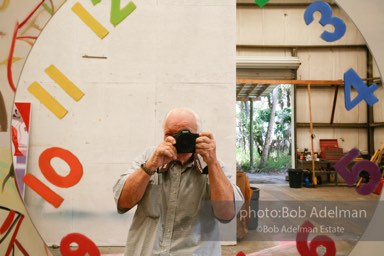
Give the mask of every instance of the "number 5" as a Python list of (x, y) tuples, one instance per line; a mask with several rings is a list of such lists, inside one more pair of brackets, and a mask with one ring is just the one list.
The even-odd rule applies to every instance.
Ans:
[(380, 180), (381, 176), (379, 167), (373, 163), (367, 160), (362, 160), (358, 162), (353, 166), (351, 172), (347, 167), (353, 160), (355, 158), (361, 154), (358, 149), (354, 148), (337, 162), (334, 167), (337, 172), (341, 175), (347, 184), (351, 186), (355, 184), (355, 183), (359, 177), (359, 173), (364, 170), (369, 173), (369, 182), (361, 185), (357, 188), (357, 192), (362, 195), (367, 195), (373, 192), (377, 185)]
[(321, 38), (327, 42), (331, 42), (336, 41), (343, 37), (346, 31), (346, 26), (343, 20), (338, 17), (332, 16), (332, 9), (329, 4), (325, 2), (317, 1), (308, 6), (304, 14), (304, 19), (307, 26), (312, 23), (314, 19), (313, 14), (318, 10), (321, 14), (321, 18), (319, 23), (324, 27), (329, 24), (335, 28), (333, 33), (325, 31), (321, 34)]

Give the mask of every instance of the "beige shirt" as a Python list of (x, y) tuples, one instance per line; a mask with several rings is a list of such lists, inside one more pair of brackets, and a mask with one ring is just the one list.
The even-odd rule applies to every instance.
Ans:
[[(207, 166), (198, 155), (192, 163), (183, 167), (174, 161), (165, 168), (160, 170), (151, 177), (150, 182), (143, 197), (139, 202), (128, 235), (125, 255), (221, 255), (219, 229), (218, 224), (219, 220), (215, 218), (210, 201), (209, 176), (200, 172)], [(126, 178), (152, 155), (154, 148), (150, 148), (134, 161), (126, 174), (121, 175), (114, 188), (114, 194), (116, 203), (122, 191)], [(244, 199), (238, 187), (233, 184), (236, 212), (241, 208)], [(118, 213), (123, 213), (130, 209), (118, 209)], [(226, 173), (226, 169), (222, 164), (222, 169)]]

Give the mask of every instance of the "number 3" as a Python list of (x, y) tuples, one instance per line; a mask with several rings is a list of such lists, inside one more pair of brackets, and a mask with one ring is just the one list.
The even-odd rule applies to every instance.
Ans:
[(343, 20), (338, 17), (332, 16), (332, 9), (329, 4), (325, 2), (317, 1), (308, 6), (304, 14), (304, 19), (307, 25), (311, 24), (314, 19), (313, 14), (318, 10), (321, 14), (321, 18), (319, 22), (323, 27), (329, 24), (333, 26), (335, 30), (333, 33), (325, 31), (321, 34), (321, 38), (327, 42), (331, 42), (336, 41), (343, 37), (346, 31), (346, 26)]

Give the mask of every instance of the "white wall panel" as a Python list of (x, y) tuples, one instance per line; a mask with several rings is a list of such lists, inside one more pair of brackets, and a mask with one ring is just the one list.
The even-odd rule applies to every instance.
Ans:
[[(237, 11), (237, 44), (252, 45), (324, 45), (335, 44), (339, 45), (348, 44), (364, 44), (365, 42), (359, 31), (348, 18), (343, 11), (334, 6), (333, 13), (344, 20), (348, 28), (343, 38), (333, 43), (324, 42), (319, 35), (325, 30), (318, 22), (320, 15), (315, 13), (313, 22), (308, 27), (304, 21), (304, 13), (307, 6), (286, 7), (272, 7), (266, 6), (263, 8), (248, 6), (240, 6)], [(326, 26), (327, 31), (333, 31), (332, 26)]]
[[(312, 88), (311, 91), (312, 121), (315, 123), (330, 123), (332, 111), (334, 95), (335, 89), (327, 88)], [(334, 119), (334, 123), (366, 123), (366, 113), (367, 109), (366, 104), (362, 103), (356, 106), (356, 107), (349, 111), (346, 110), (344, 104), (344, 95), (343, 90), (341, 87), (338, 94), (336, 106)], [(298, 123), (309, 123), (309, 107), (308, 92), (307, 87), (301, 87), (297, 90), (296, 107), (297, 114), (296, 119)], [(352, 98), (356, 97), (356, 93), (352, 92)]]
[[(348, 129), (326, 128), (322, 128), (320, 129), (314, 128), (315, 139), (314, 140), (314, 146), (315, 152), (321, 152), (320, 148), (319, 139), (337, 139), (339, 147), (343, 148), (343, 152), (348, 152), (354, 148), (359, 148), (360, 151), (366, 154), (368, 149), (367, 148), (367, 137), (365, 129)], [(297, 150), (301, 152), (306, 148), (311, 150), (311, 142), (310, 131), (309, 127), (307, 128), (297, 128)]]
[(375, 139), (374, 143), (375, 149), (377, 149), (381, 147), (384, 143), (384, 128), (376, 128), (374, 132)]
[(375, 96), (380, 100), (373, 106), (374, 112), (374, 121), (377, 122), (384, 122), (384, 100), (381, 99), (384, 99), (384, 88), (383, 86), (379, 86), (379, 89), (375, 91)]
[(297, 73), (298, 79), (307, 80), (343, 80), (344, 73), (350, 68), (352, 68), (362, 77), (366, 77), (366, 61), (367, 63), (366, 52), (364, 49), (356, 49), (324, 48), (326, 49), (309, 50), (305, 49), (301, 49), (298, 51), (298, 55), (302, 64), (300, 66)]

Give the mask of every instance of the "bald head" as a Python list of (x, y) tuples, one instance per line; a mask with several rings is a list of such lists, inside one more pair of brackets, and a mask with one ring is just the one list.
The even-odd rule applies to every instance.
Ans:
[(200, 133), (201, 131), (201, 122), (199, 117), (193, 110), (186, 108), (178, 108), (171, 110), (166, 116), (163, 127), (165, 137), (167, 136), (171, 136), (176, 133), (182, 130), (186, 129), (194, 133)]

